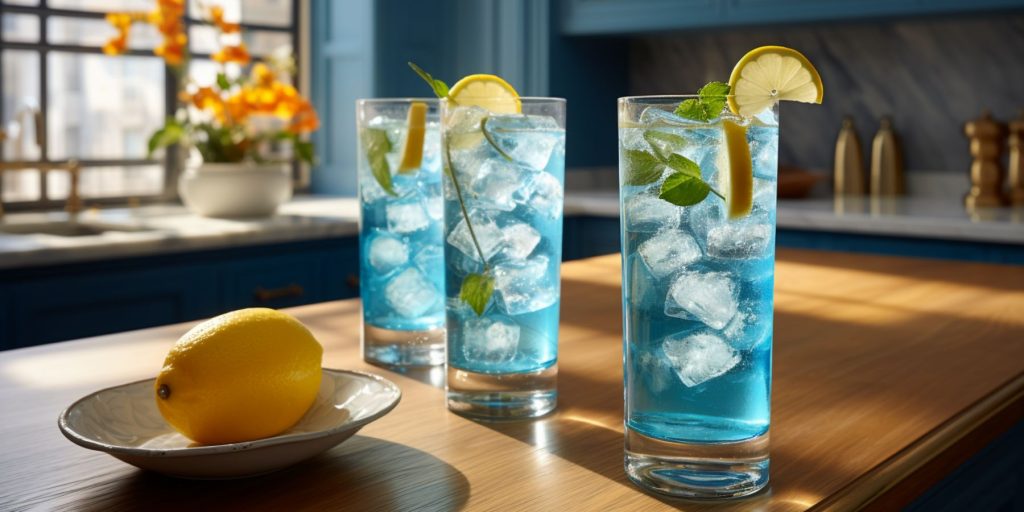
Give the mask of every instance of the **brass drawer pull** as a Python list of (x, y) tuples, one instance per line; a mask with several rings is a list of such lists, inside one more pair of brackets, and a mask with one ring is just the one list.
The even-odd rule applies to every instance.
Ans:
[(257, 287), (253, 293), (254, 299), (258, 302), (267, 302), (272, 300), (290, 297), (299, 297), (303, 295), (304, 291), (303, 287), (297, 284), (291, 284), (282, 288), (270, 289), (266, 289), (262, 287)]

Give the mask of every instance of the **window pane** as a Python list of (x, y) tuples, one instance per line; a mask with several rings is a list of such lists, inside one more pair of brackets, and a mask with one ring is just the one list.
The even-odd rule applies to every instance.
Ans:
[[(197, 86), (213, 86), (216, 82), (216, 76), (222, 69), (221, 65), (210, 60), (202, 59), (196, 59), (190, 62), (189, 76)], [(230, 64), (226, 66), (226, 73), (229, 78), (234, 79), (240, 76), (241, 72), (241, 67), (236, 64)]]
[(205, 14), (199, 6), (203, 5), (207, 6), (218, 5), (224, 7), (226, 21), (279, 26), (289, 26), (292, 22), (292, 0), (212, 0), (204, 1), (190, 0), (190, 16), (199, 19), (205, 19)]
[(48, 0), (47, 7), (55, 8), (107, 12), (132, 10), (141, 11), (153, 10), (155, 4), (155, 0)]
[(14, 5), (23, 5), (34, 6), (39, 4), (39, 0), (3, 0), (2, 3)]
[(38, 52), (22, 50), (1, 50), (0, 57), (2, 64), (2, 99), (3, 127), (10, 127), (12, 122), (17, 118), (20, 126), (19, 134), (9, 133), (9, 138), (3, 142), (3, 160), (34, 160), (40, 158), (41, 152), (35, 139), (35, 127), (32, 113), (38, 110), (40, 94), (40, 58)]
[(6, 172), (2, 174), (3, 186), (2, 200), (5, 202), (22, 201), (32, 201), (41, 199), (40, 194), (40, 178), (37, 170), (21, 170), (17, 172)]
[[(116, 30), (103, 19), (96, 19), (57, 17), (50, 17), (47, 21), (47, 36), (50, 43), (59, 44), (70, 44), (101, 47), (112, 37), (116, 35)], [(143, 23), (135, 23), (132, 28), (129, 38), (129, 47), (133, 49), (153, 49), (160, 41), (160, 35), (153, 26)]]
[[(269, 55), (279, 48), (284, 46), (290, 50), (292, 40), (290, 33), (252, 30), (244, 30), (243, 38), (250, 52), (254, 56), (260, 57)], [(212, 26), (204, 25), (190, 26), (190, 47), (193, 52), (200, 54), (211, 54), (215, 52), (225, 43), (233, 44), (237, 43), (237, 38), (218, 41), (218, 32)]]
[(162, 126), (165, 114), (164, 103), (164, 66), (159, 58), (126, 56), (112, 57), (101, 55), (56, 52), (49, 54), (47, 63), (49, 76), (48, 99), (48, 126), (49, 154), (50, 159), (79, 158), (144, 158), (146, 154), (145, 141), (152, 132)]
[[(158, 195), (162, 193), (164, 184), (164, 171), (161, 165), (87, 167), (81, 169), (79, 188), (80, 196), (86, 198), (115, 197), (133, 197)], [(47, 186), (50, 199), (65, 199), (69, 192), (69, 176), (65, 171), (47, 172)]]
[(30, 14), (4, 13), (0, 19), (0, 36), (4, 41), (19, 42), (38, 42), (39, 38), (39, 17)]

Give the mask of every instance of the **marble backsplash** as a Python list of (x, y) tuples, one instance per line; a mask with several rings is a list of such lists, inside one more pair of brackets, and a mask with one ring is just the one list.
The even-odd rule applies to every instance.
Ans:
[(823, 106), (788, 104), (782, 108), (780, 163), (812, 169), (831, 170), (834, 146), (843, 116), (853, 116), (865, 151), (865, 163), (880, 116), (890, 115), (901, 138), (906, 168), (909, 172), (930, 171), (967, 174), (971, 160), (962, 124), (988, 107), (996, 118), (1004, 122), (1020, 114), (1024, 106), (1024, 14), (952, 19), (948, 18), (847, 24), (738, 29), (724, 31), (657, 35), (634, 39), (630, 47), (630, 94), (670, 94), (691, 93), (710, 80), (726, 80), (735, 62), (750, 48), (768, 44), (786, 45), (802, 51), (817, 66), (826, 87)]

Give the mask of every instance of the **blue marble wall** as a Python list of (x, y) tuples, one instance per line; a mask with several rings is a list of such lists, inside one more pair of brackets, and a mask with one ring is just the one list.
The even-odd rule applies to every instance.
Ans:
[(668, 94), (691, 93), (710, 80), (727, 80), (735, 62), (751, 47), (776, 43), (801, 50), (817, 67), (826, 86), (823, 106), (787, 104), (782, 107), (780, 163), (815, 169), (831, 169), (835, 140), (843, 115), (853, 115), (866, 155), (881, 116), (890, 114), (902, 139), (907, 171), (967, 172), (970, 162), (968, 144), (961, 127), (965, 121), (977, 117), (983, 108), (990, 108), (996, 118), (1005, 121), (1018, 115), (1024, 107), (1024, 14), (953, 19), (947, 18), (888, 22), (743, 29), (714, 32), (670, 34), (637, 38), (631, 42), (630, 85), (632, 94)]

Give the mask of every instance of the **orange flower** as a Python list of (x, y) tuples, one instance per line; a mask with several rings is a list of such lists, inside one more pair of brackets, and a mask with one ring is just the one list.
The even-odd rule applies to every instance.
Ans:
[(276, 80), (276, 75), (265, 63), (256, 63), (253, 67), (251, 73), (254, 82), (260, 87), (271, 87)]
[(248, 64), (251, 58), (249, 53), (244, 43), (240, 43), (236, 46), (224, 46), (218, 51), (214, 53), (211, 57), (213, 60), (219, 63), (224, 64), (231, 62), (239, 63), (243, 65)]
[(187, 37), (184, 33), (180, 33), (165, 37), (163, 42), (154, 49), (154, 54), (163, 58), (168, 65), (175, 66), (179, 65), (183, 62), (185, 49), (187, 42)]
[(103, 52), (108, 55), (119, 55), (125, 52), (128, 42), (128, 31), (121, 31), (118, 35), (111, 38), (102, 48)]
[(309, 102), (304, 100), (299, 110), (292, 119), (288, 131), (296, 134), (307, 133), (317, 130), (319, 126), (319, 120), (316, 111)]
[(115, 28), (121, 31), (127, 31), (130, 27), (133, 21), (131, 13), (108, 13), (106, 16), (106, 21)]
[(224, 11), (222, 6), (212, 6), (209, 10), (209, 16), (211, 21), (222, 33), (227, 34), (238, 33), (242, 29), (238, 23), (229, 23), (224, 20)]

